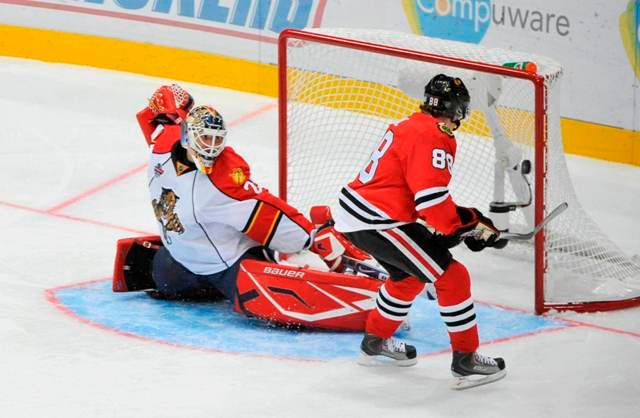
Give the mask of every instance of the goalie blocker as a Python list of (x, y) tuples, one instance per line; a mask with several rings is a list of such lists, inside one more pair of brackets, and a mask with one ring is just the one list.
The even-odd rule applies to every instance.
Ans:
[[(375, 299), (379, 288), (383, 281), (365, 277), (284, 265), (252, 259), (246, 259), (241, 262), (236, 282), (237, 291), (234, 303), (234, 310), (247, 316), (261, 319), (284, 326), (301, 327), (347, 331), (363, 331), (368, 314), (375, 306)], [(113, 278), (113, 292), (121, 292), (151, 290), (155, 288), (151, 273), (153, 257), (162, 244), (159, 236), (140, 237), (120, 239), (117, 244)]]

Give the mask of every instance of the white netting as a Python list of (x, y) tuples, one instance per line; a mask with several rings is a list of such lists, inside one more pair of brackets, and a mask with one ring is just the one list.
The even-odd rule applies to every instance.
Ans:
[[(472, 95), (471, 114), (456, 134), (458, 147), (451, 192), (457, 204), (477, 207), (487, 213), (491, 201), (527, 201), (528, 189), (522, 181), (522, 175), (512, 167), (524, 159), (530, 160), (533, 165), (529, 179), (533, 189), (535, 168), (534, 150), (535, 142), (534, 86), (531, 81), (428, 63), (422, 61), (307, 40), (289, 39), (287, 50), (287, 199), (305, 213), (311, 205), (323, 203), (336, 207), (338, 192), (362, 167), (389, 124), (418, 110), (424, 86), (431, 77), (439, 73), (458, 76), (464, 80)], [(599, 229), (583, 210), (577, 199), (566, 166), (556, 105), (562, 68), (550, 59), (534, 55), (394, 32), (346, 29), (322, 29), (317, 32), (338, 37), (498, 65), (526, 61), (535, 62), (540, 75), (546, 79), (548, 148), (546, 156), (545, 207), (549, 210), (566, 200), (570, 208), (546, 229), (546, 249), (545, 303), (556, 304), (625, 299), (640, 296), (640, 266), (622, 253)], [(507, 214), (494, 216), (497, 223), (516, 232), (528, 231), (532, 226), (534, 205)], [(531, 245), (512, 243), (505, 249), (507, 253), (520, 256), (533, 253)]]

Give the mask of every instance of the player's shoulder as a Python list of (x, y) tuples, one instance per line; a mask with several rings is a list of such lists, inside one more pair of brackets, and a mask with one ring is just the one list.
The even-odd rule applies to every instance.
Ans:
[(163, 154), (171, 152), (172, 149), (176, 142), (180, 141), (180, 127), (177, 125), (164, 125), (162, 132), (158, 136), (155, 141), (153, 147), (153, 153), (158, 154)]
[(214, 186), (224, 193), (233, 198), (242, 200), (248, 198), (245, 184), (250, 178), (250, 168), (246, 161), (232, 148), (227, 146), (221, 154), (215, 160), (212, 171), (209, 175), (210, 180)]
[(216, 164), (220, 164), (222, 166), (244, 166), (249, 167), (247, 163), (244, 158), (231, 147), (226, 145), (223, 152), (216, 158)]
[(426, 139), (437, 140), (439, 139), (446, 140), (454, 138), (454, 133), (447, 125), (429, 114), (422, 112), (416, 112), (398, 124), (398, 130), (413, 134), (412, 136), (421, 140)]
[(231, 147), (227, 146), (221, 154), (216, 158), (213, 169), (210, 177), (215, 177), (217, 180), (225, 182), (231, 181), (232, 184), (238, 185), (242, 186), (246, 180), (250, 177), (250, 168), (247, 162)]

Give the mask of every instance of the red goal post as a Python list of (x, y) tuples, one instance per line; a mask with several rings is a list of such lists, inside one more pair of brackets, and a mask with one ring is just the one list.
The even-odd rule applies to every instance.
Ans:
[[(312, 31), (286, 30), (280, 34), (278, 53), (279, 77), (279, 195), (304, 212), (313, 204), (336, 204), (339, 188), (352, 178), (384, 132), (386, 125), (417, 110), (422, 88), (428, 79), (439, 72), (452, 73), (461, 77), (470, 89), (472, 98), (472, 114), (460, 129), (458, 158), (460, 174), (452, 180), (452, 194), (458, 204), (477, 207), (488, 213), (490, 201), (523, 202), (529, 189), (532, 205), (511, 213), (491, 213), (492, 219), (503, 229), (519, 232), (539, 223), (550, 209), (562, 201), (568, 201), (570, 209), (536, 236), (534, 244), (510, 244), (504, 253), (517, 258), (533, 259), (535, 312), (539, 314), (551, 309), (583, 311), (617, 309), (640, 304), (640, 288), (628, 287), (618, 292), (614, 283), (612, 295), (598, 295), (599, 284), (582, 278), (584, 274), (600, 275), (605, 282), (640, 278), (640, 267), (607, 240), (605, 248), (595, 247), (589, 238), (574, 235), (586, 224), (589, 231), (597, 229), (578, 203), (565, 164), (555, 94), (563, 70), (556, 63), (543, 57), (405, 34), (370, 30), (324, 29)], [(507, 62), (535, 61), (539, 72), (532, 73), (506, 67)], [(520, 171), (524, 159), (533, 165), (533, 182), (530, 187)]]

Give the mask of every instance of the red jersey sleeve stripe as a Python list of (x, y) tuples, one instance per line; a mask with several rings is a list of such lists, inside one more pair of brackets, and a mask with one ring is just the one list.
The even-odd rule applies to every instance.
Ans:
[(245, 234), (255, 241), (264, 246), (272, 237), (276, 227), (282, 214), (280, 210), (270, 205), (260, 202), (255, 211), (255, 209), (245, 231)]
[(261, 201), (257, 201), (249, 217), (245, 226), (241, 231), (241, 232), (246, 234), (246, 233), (252, 226), (256, 218), (256, 215), (260, 208), (263, 203)]
[(428, 206), (418, 210), (418, 214), (423, 219), (432, 227), (442, 234), (447, 235), (454, 233), (461, 225), (461, 221), (459, 216), (456, 211), (456, 206), (449, 194), (444, 200), (436, 205)]
[(276, 232), (281, 219), (282, 219), (283, 213), (279, 211), (271, 226), (270, 230), (264, 243), (263, 244), (264, 246), (269, 247), (270, 243)]
[(449, 195), (449, 190), (445, 187), (436, 187), (432, 188), (426, 189), (415, 194), (415, 198), (416, 210), (421, 210), (429, 207), (434, 206), (446, 200)]
[(272, 195), (264, 189), (257, 197), (261, 202), (274, 207), (281, 211), (286, 217), (302, 229), (308, 234), (314, 229), (313, 225), (305, 216), (298, 212), (299, 211), (282, 200)]

